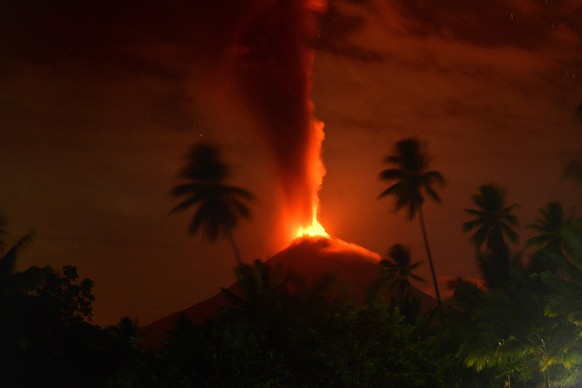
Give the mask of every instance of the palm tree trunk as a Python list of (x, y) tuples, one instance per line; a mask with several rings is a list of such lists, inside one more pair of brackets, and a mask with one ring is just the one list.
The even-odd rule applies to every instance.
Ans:
[(238, 266), (242, 265), (243, 264), (238, 246), (236, 243), (232, 230), (229, 230), (227, 236), (233, 250), (235, 258), (236, 261)]
[(441, 299), (437, 279), (430, 249), (427, 236), (422, 206), (420, 206), (418, 210), (419, 212), (419, 219), (421, 227), (424, 242), (430, 267), (432, 277), (437, 301), (438, 305), (440, 306), (442, 302)]

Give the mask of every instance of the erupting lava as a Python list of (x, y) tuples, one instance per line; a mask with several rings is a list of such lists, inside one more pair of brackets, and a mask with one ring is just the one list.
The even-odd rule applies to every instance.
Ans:
[(314, 237), (318, 236), (325, 237), (330, 237), (325, 229), (317, 219), (317, 210), (315, 207), (313, 211), (313, 216), (311, 225), (299, 227), (295, 236), (297, 238), (305, 236)]
[[(324, 276), (330, 275), (341, 283), (342, 287), (337, 289), (338, 294), (345, 294), (364, 304), (370, 286), (377, 278), (380, 255), (359, 246), (330, 236), (318, 220), (319, 192), (325, 172), (321, 157), (322, 143), (324, 138), (323, 123), (314, 118), (311, 96), (311, 75), (314, 56), (312, 47), (306, 43), (316, 36), (314, 13), (325, 10), (326, 0), (253, 0), (248, 14), (235, 30), (234, 55), (231, 61), (236, 71), (243, 100), (253, 115), (273, 154), (282, 202), (280, 229), (285, 240), (294, 239), (286, 247), (265, 262), (289, 279), (291, 275), (302, 282), (317, 282)], [(198, 323), (218, 315), (222, 307), (232, 305), (232, 301), (220, 293), (187, 309), (168, 316), (145, 327), (145, 336), (142, 345), (162, 348), (166, 335), (177, 318), (183, 315)], [(432, 311), (437, 304), (434, 300), (415, 289), (414, 293), (420, 297), (424, 311)], [(235, 294), (244, 295), (242, 285), (238, 282), (227, 289)]]
[[(306, 199), (298, 203), (303, 203), (308, 208), (297, 214), (295, 214), (295, 218), (300, 224), (295, 234), (295, 238), (306, 236), (314, 237), (318, 236), (325, 237), (330, 237), (325, 229), (318, 220), (319, 202), (319, 192), (326, 172), (322, 161), (321, 154), (322, 143), (324, 138), (324, 123), (315, 119), (312, 115), (311, 109), (309, 109), (310, 121), (310, 141), (308, 145), (308, 151), (305, 156), (305, 174), (306, 178), (304, 185)], [(313, 106), (309, 102), (308, 106)]]
[(317, 37), (317, 25), (316, 14), (325, 10), (327, 6), (326, 0), (254, 0), (251, 4), (245, 17), (240, 19), (234, 30), (230, 61), (235, 71), (242, 100), (256, 120), (257, 128), (264, 136), (274, 158), (274, 166), (281, 198), (279, 235), (286, 240), (303, 236), (330, 237), (317, 219), (319, 202), (318, 194), (325, 171), (321, 158), (324, 125), (313, 116), (314, 105), (311, 98), (314, 52), (311, 44)]

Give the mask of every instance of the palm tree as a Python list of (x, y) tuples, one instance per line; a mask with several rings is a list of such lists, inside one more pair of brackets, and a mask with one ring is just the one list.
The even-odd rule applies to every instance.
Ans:
[(192, 207), (196, 207), (188, 231), (192, 235), (202, 230), (203, 236), (211, 243), (220, 237), (226, 237), (230, 242), (238, 265), (242, 264), (240, 253), (234, 238), (233, 231), (238, 225), (239, 218), (251, 219), (251, 214), (247, 203), (256, 199), (252, 193), (244, 189), (227, 184), (225, 181), (229, 173), (229, 166), (222, 161), (218, 147), (208, 143), (198, 143), (193, 146), (187, 156), (187, 162), (180, 175), (184, 179), (189, 182), (175, 186), (170, 193), (177, 198), (185, 198), (172, 209), (170, 213), (180, 212)]
[[(250, 265), (244, 264), (238, 266), (235, 270), (235, 275), (242, 292), (239, 294), (228, 289), (221, 288), (222, 294), (234, 304), (234, 312), (249, 314), (249, 317), (263, 321), (268, 320), (281, 312), (273, 307), (282, 301), (283, 297), (286, 292), (286, 287), (288, 282), (292, 276), (291, 272), (284, 276), (282, 272), (272, 268), (258, 258)], [(228, 313), (229, 309), (224, 311)]]
[(516, 217), (511, 213), (518, 205), (514, 204), (506, 205), (506, 191), (502, 187), (492, 184), (487, 184), (479, 187), (479, 193), (471, 197), (479, 209), (465, 209), (465, 212), (476, 218), (463, 224), (463, 231), (468, 232), (477, 228), (471, 239), (478, 252), (484, 243), (488, 251), (496, 251), (505, 245), (504, 236), (512, 242), (516, 242), (518, 237), (512, 227), (518, 224)]
[(380, 261), (380, 265), (384, 271), (386, 271), (393, 283), (399, 291), (403, 292), (409, 289), (411, 285), (409, 280), (414, 280), (425, 284), (425, 280), (421, 277), (413, 273), (422, 263), (421, 261), (411, 263), (410, 249), (407, 248), (400, 244), (394, 244), (387, 253), (389, 257)]
[(446, 282), (448, 289), (453, 291), (452, 297), (446, 301), (444, 307), (441, 311), (445, 324), (449, 324), (448, 319), (455, 323), (455, 331), (458, 336), (458, 330), (467, 328), (472, 315), (475, 310), (482, 302), (485, 291), (480, 285), (473, 281), (464, 279), (459, 276)]
[[(25, 292), (34, 288), (41, 282), (41, 269), (35, 266), (29, 268), (23, 272), (16, 272), (16, 264), (20, 251), (32, 242), (33, 238), (33, 234), (29, 233), (19, 238), (19, 240), (6, 250), (4, 242), (0, 238), (0, 298), (7, 297), (15, 293)], [(5, 220), (0, 218), (0, 237), (6, 235)]]
[(421, 143), (417, 138), (408, 138), (397, 142), (394, 149), (395, 153), (386, 157), (385, 162), (395, 167), (383, 170), (379, 175), (382, 180), (393, 183), (379, 195), (379, 199), (386, 196), (394, 196), (396, 200), (395, 205), (397, 211), (403, 207), (408, 209), (408, 217), (411, 221), (418, 214), (425, 247), (429, 263), (437, 301), (441, 305), (441, 299), (438, 284), (426, 231), (423, 210), (426, 195), (438, 203), (442, 201), (435, 190), (434, 185), (444, 186), (444, 178), (438, 171), (428, 170), (431, 159)]
[(540, 208), (538, 211), (541, 217), (535, 220), (535, 222), (527, 226), (540, 234), (530, 239), (526, 242), (526, 246), (536, 246), (552, 248), (559, 248), (561, 241), (560, 234), (564, 226), (570, 222), (571, 216), (566, 219), (563, 208), (561, 203), (556, 201), (547, 202), (546, 208)]
[(531, 229), (535, 230), (538, 234), (527, 241), (526, 246), (530, 247), (535, 246), (539, 248), (534, 253), (529, 260), (528, 268), (531, 272), (538, 273), (545, 271), (550, 271), (554, 272), (563, 269), (562, 239), (561, 232), (572, 221), (572, 214), (566, 218), (563, 207), (560, 202), (554, 201), (547, 203), (545, 208), (540, 208), (537, 212), (541, 215), (534, 223), (527, 226)]
[(130, 347), (137, 347), (140, 340), (143, 336), (143, 334), (138, 324), (138, 321), (127, 316), (123, 316), (115, 326), (110, 326), (107, 330), (117, 339), (122, 341), (126, 345)]

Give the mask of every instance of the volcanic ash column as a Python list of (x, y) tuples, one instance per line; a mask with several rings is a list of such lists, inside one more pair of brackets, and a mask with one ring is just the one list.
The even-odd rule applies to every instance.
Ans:
[(284, 205), (281, 214), (281, 228), (288, 238), (300, 235), (328, 235), (317, 221), (318, 193), (325, 171), (321, 159), (321, 147), (324, 136), (322, 123), (313, 118), (313, 104), (310, 97), (312, 85), (311, 75), (314, 57), (312, 43), (317, 32), (315, 13), (325, 9), (325, 1), (293, 0), (260, 0), (255, 2), (236, 28), (234, 39), (237, 50), (236, 58), (231, 60), (236, 76), (236, 83), (242, 98), (255, 119), (271, 150), (274, 158), (279, 187)]

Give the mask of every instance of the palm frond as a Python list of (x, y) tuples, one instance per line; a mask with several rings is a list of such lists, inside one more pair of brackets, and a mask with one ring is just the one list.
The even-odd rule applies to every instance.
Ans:
[(465, 212), (470, 215), (474, 216), (478, 218), (484, 218), (485, 216), (485, 212), (483, 211), (472, 209), (464, 209)]
[(427, 185), (424, 188), (427, 193), (435, 202), (439, 203), (443, 202), (438, 194), (431, 186)]
[(378, 199), (382, 198), (386, 196), (393, 195), (399, 191), (403, 184), (404, 183), (400, 182), (389, 187), (382, 192), (378, 197)]
[(202, 226), (205, 222), (206, 213), (203, 207), (201, 206), (196, 209), (196, 210), (190, 222), (188, 230), (188, 233), (193, 234), (197, 233), (202, 227)]
[(466, 222), (462, 225), (462, 229), (465, 233), (466, 232), (473, 230), (476, 227), (482, 224), (481, 220), (474, 220)]
[(400, 180), (404, 178), (405, 178), (406, 174), (401, 170), (395, 169), (387, 169), (380, 172), (379, 177), (381, 179), (389, 181), (396, 180)]
[(511, 225), (516, 226), (518, 225), (517, 217), (510, 213), (514, 207), (514, 206), (504, 208), (500, 215), (499, 219)]
[(425, 262), (422, 261), (418, 261), (411, 264), (407, 267), (407, 271), (411, 271), (414, 270), (420, 266)]
[(191, 195), (199, 192), (204, 189), (204, 185), (200, 183), (187, 183), (185, 184), (181, 184), (174, 187), (172, 189), (170, 193), (173, 197), (179, 197), (185, 195)]
[(184, 211), (185, 210), (203, 201), (203, 199), (202, 195), (196, 195), (191, 197), (184, 200), (170, 210), (169, 214), (173, 214)]
[(518, 236), (516, 232), (508, 225), (504, 223), (500, 223), (499, 226), (503, 232), (508, 238), (510, 241), (514, 243), (518, 241)]
[(20, 238), (9, 250), (0, 257), (0, 277), (6, 276), (14, 272), (19, 252), (28, 245), (33, 242), (34, 237), (33, 233), (28, 233)]
[(410, 273), (408, 276), (412, 279), (418, 282), (423, 283), (427, 283), (425, 279), (415, 274)]
[(232, 199), (232, 204), (234, 208), (233, 212), (236, 213), (246, 219), (250, 219), (251, 217), (251, 213), (249, 207), (243, 202), (237, 199)]
[(433, 170), (425, 173), (424, 175), (430, 184), (435, 183), (441, 186), (444, 186), (446, 182), (445, 179), (441, 173), (437, 171)]
[(531, 238), (526, 241), (526, 247), (538, 246), (546, 244), (547, 242), (552, 240), (553, 236), (547, 234), (543, 234), (543, 235), (536, 236)]
[(481, 247), (486, 240), (489, 232), (488, 228), (484, 225), (481, 225), (472, 237), (471, 240), (477, 248)]
[(187, 155), (187, 161), (180, 174), (181, 177), (192, 181), (205, 183), (220, 182), (226, 178), (230, 171), (230, 167), (222, 161), (219, 148), (212, 144), (204, 142), (193, 145)]

